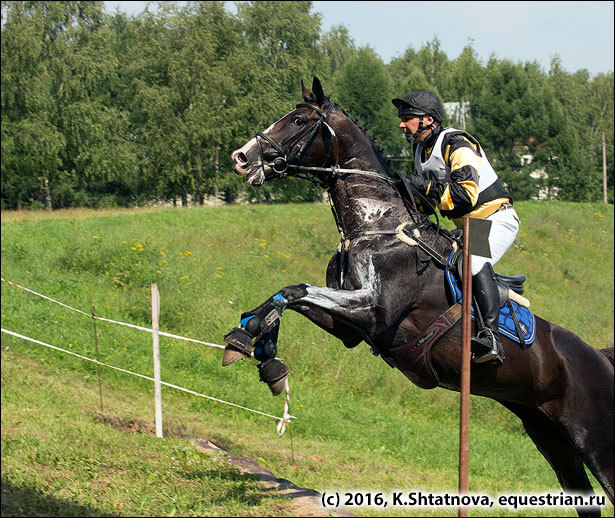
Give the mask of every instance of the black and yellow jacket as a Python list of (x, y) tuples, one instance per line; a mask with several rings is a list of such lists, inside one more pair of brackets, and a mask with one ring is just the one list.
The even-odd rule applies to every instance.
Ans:
[(458, 227), (462, 226), (461, 218), (465, 215), (482, 219), (488, 217), (500, 208), (503, 203), (511, 202), (510, 196), (498, 178), (478, 141), (466, 131), (438, 126), (427, 138), (424, 145), (414, 144), (414, 172), (424, 179), (425, 195), (432, 199), (442, 215), (453, 220)]

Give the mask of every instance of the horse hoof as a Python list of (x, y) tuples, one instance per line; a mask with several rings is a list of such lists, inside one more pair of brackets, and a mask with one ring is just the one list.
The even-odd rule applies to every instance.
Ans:
[(260, 373), (259, 375), (260, 380), (267, 383), (273, 395), (276, 396), (280, 394), (284, 390), (289, 371), (287, 366), (279, 360), (274, 359), (270, 359), (258, 365)]
[(222, 362), (222, 366), (226, 366), (236, 362), (242, 359), (249, 357), (249, 355), (247, 355), (233, 347), (228, 344), (225, 349)]
[(284, 377), (277, 381), (272, 383), (268, 383), (268, 385), (271, 391), (273, 396), (276, 396), (280, 394), (284, 391), (288, 377), (288, 375), (284, 376)]
[(224, 336), (224, 341), (228, 344), (225, 349), (222, 364), (224, 366), (228, 365), (246, 357), (250, 357), (252, 350), (252, 339), (250, 334), (241, 328), (233, 328), (233, 330)]

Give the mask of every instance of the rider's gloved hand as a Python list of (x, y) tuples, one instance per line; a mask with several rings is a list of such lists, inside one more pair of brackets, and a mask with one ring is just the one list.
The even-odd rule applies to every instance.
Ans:
[(414, 175), (408, 175), (407, 178), (409, 182), (414, 187), (422, 194), (426, 194), (429, 186), (430, 185), (430, 181), (418, 175), (412, 174)]

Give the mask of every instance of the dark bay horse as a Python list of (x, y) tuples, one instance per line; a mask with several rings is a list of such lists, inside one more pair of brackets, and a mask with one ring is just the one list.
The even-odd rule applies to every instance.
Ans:
[[(328, 190), (343, 243), (327, 265), (326, 287), (298, 284), (284, 287), (258, 307), (241, 315), (241, 324), (226, 336), (225, 366), (252, 353), (259, 361), (261, 380), (268, 382), (274, 394), (279, 393), (289, 369), (275, 358), (280, 317), (285, 308), (296, 311), (342, 341), (349, 349), (363, 341), (422, 388), (442, 387), (459, 391), (461, 355), (461, 322), (444, 331), (438, 341), (416, 358), (418, 336), (451, 307), (443, 270), (420, 246), (409, 246), (397, 238), (398, 227), (405, 222), (413, 223), (414, 233), (446, 258), (453, 244), (440, 236), (438, 228), (405, 197), (400, 175), (393, 170), (369, 136), (338, 106), (324, 96), (320, 82), (315, 78), (310, 92), (302, 83), (304, 102), (232, 154), (236, 172), (254, 187), (272, 179), (306, 175)], [(503, 335), (504, 365), (472, 365), (471, 393), (494, 399), (518, 416), (530, 438), (551, 465), (566, 492), (594, 494), (583, 465), (587, 465), (613, 503), (614, 438), (613, 429), (614, 395), (613, 349), (598, 351), (569, 331), (537, 317), (535, 343), (525, 349)], [(600, 515), (600, 507), (578, 507), (579, 515)]]

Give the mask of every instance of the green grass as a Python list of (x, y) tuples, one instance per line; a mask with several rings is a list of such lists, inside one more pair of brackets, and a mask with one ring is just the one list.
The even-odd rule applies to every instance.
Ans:
[[(2, 513), (8, 515), (285, 515), (284, 500), (263, 496), (256, 483), (220, 460), (199, 455), (183, 436), (211, 438), (232, 453), (250, 457), (279, 476), (320, 491), (360, 489), (385, 492), (413, 488), (436, 492), (457, 490), (458, 394), (441, 389), (423, 392), (371, 354), (365, 344), (350, 350), (296, 313), (285, 312), (278, 346), (290, 369), (293, 451), (289, 432), (279, 438), (273, 420), (163, 387), (163, 409), (167, 438), (160, 440), (150, 436), (154, 413), (151, 382), (103, 368), (103, 411), (99, 410), (98, 380), (95, 364), (2, 334)], [(98, 316), (150, 327), (150, 283), (157, 282), (161, 296), (161, 330), (218, 344), (240, 316), (286, 285), (302, 281), (322, 285), (327, 262), (339, 239), (327, 204), (308, 204), (129, 211), (75, 211), (2, 215), (2, 277), (89, 313), (93, 305)], [(527, 274), (526, 293), (536, 314), (569, 329), (595, 347), (613, 346), (613, 205), (527, 202), (515, 204), (523, 222), (516, 244), (495, 269), (501, 274)], [(489, 399), (471, 397), (470, 491), (493, 494), (559, 492), (559, 483), (514, 416)], [(255, 361), (244, 361), (221, 369), (221, 350), (161, 337), (162, 380), (268, 413), (281, 416), (283, 402), (259, 382)], [(92, 320), (2, 282), (2, 327), (89, 357), (96, 357)], [(98, 321), (97, 329), (101, 361), (151, 376), (151, 334)], [(572, 509), (531, 509), (532, 515), (576, 515)], [(484, 511), (472, 510), (471, 515), (524, 515), (500, 508)], [(456, 515), (456, 509), (422, 509), (414, 514)], [(358, 515), (378, 515), (384, 511), (366, 507), (353, 509)], [(386, 509), (386, 515), (405, 514), (398, 509)]]

